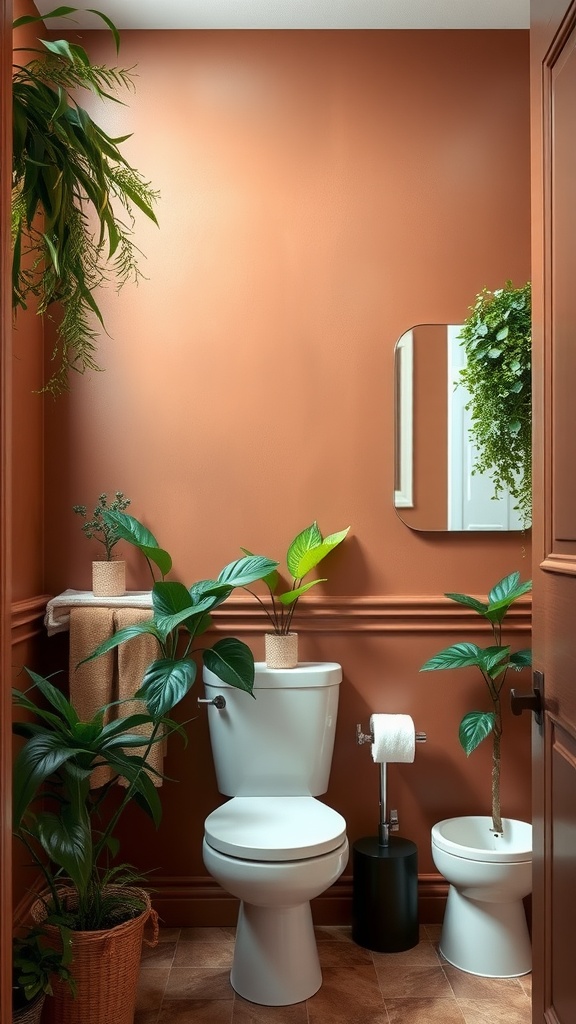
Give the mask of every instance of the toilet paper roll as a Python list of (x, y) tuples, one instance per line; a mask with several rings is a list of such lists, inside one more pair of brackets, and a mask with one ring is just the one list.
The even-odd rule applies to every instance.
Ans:
[(373, 714), (370, 719), (370, 724), (373, 738), (372, 749), (372, 756), (375, 763), (392, 762), (413, 762), (415, 755), (415, 727), (411, 716), (404, 714)]

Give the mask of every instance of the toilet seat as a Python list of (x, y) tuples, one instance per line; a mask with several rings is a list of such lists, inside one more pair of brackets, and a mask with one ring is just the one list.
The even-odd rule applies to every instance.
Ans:
[(312, 796), (298, 797), (234, 797), (211, 813), (205, 820), (205, 837), (209, 846), (223, 854), (246, 860), (278, 862), (301, 860), (320, 856), (338, 848), (346, 840), (346, 822), (340, 814)]

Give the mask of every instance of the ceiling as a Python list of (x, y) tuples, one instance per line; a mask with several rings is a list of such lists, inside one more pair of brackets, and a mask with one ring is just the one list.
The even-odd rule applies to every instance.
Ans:
[[(529, 27), (530, 13), (530, 0), (161, 0), (76, 0), (75, 6), (83, 11), (90, 6), (109, 16), (119, 29), (479, 29), (525, 29)], [(102, 28), (102, 21), (87, 12), (71, 15), (77, 24), (85, 28)], [(55, 0), (36, 0), (37, 9), (42, 15), (55, 8)], [(56, 29), (72, 27), (70, 19), (51, 19), (49, 26)]]

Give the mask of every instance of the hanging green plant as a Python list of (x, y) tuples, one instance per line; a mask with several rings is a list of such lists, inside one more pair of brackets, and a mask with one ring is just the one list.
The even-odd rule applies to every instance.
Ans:
[[(14, 310), (26, 309), (30, 296), (37, 297), (37, 314), (51, 316), (56, 308), (56, 341), (52, 356), (55, 368), (43, 389), (56, 394), (69, 389), (69, 371), (99, 370), (94, 356), (98, 334), (96, 319), (104, 330), (103, 318), (93, 292), (110, 280), (120, 287), (128, 280), (138, 281), (137, 249), (133, 243), (134, 207), (157, 223), (152, 207), (158, 196), (137, 170), (130, 166), (118, 148), (129, 136), (110, 138), (71, 95), (71, 90), (87, 89), (103, 100), (119, 101), (110, 90), (133, 86), (132, 70), (93, 65), (83, 47), (65, 40), (39, 40), (45, 50), (25, 49), (38, 56), (13, 68), (13, 147), (12, 226), (13, 258), (12, 291)], [(78, 8), (60, 7), (40, 17), (26, 16), (13, 21), (13, 28), (49, 18), (68, 16)], [(94, 11), (111, 30), (118, 53), (119, 37), (114, 24), (104, 15)]]
[(504, 288), (492, 292), (485, 289), (478, 294), (459, 335), (467, 357), (467, 364), (460, 372), (460, 378), (471, 397), (466, 407), (471, 413), (471, 437), (478, 450), (472, 473), (490, 472), (496, 500), (508, 489), (515, 502), (524, 527), (530, 526), (532, 506), (531, 355), (531, 283), (516, 289), (509, 280)]

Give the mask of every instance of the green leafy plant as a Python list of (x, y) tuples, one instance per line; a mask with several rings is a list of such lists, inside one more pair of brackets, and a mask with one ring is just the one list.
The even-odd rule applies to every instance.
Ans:
[[(94, 357), (98, 334), (93, 318), (104, 328), (103, 318), (93, 293), (111, 279), (120, 287), (129, 280), (139, 280), (138, 253), (133, 241), (134, 207), (157, 224), (153, 207), (158, 195), (122, 155), (119, 147), (129, 136), (113, 139), (98, 126), (75, 98), (75, 90), (90, 90), (100, 99), (120, 102), (111, 90), (133, 86), (132, 70), (93, 65), (83, 47), (65, 40), (38, 40), (44, 49), (26, 49), (35, 57), (13, 68), (12, 299), (14, 310), (26, 309), (31, 296), (36, 297), (38, 315), (50, 315), (59, 307), (56, 341), (52, 357), (56, 367), (43, 389), (55, 394), (69, 389), (69, 371), (99, 370)], [(13, 27), (71, 14), (80, 9), (63, 5), (39, 17), (25, 16), (14, 20)], [(109, 28), (119, 51), (119, 35), (113, 23), (104, 14), (94, 11)]]
[(131, 500), (125, 497), (122, 491), (116, 491), (113, 498), (109, 501), (106, 493), (100, 494), (97, 504), (92, 513), (92, 518), (88, 520), (87, 505), (73, 505), (73, 512), (83, 517), (85, 521), (81, 528), (86, 537), (90, 540), (94, 539), (104, 546), (107, 562), (113, 559), (113, 549), (120, 539), (115, 527), (104, 518), (105, 511), (118, 511), (123, 512), (131, 504)]
[(501, 695), (509, 669), (519, 671), (531, 664), (531, 652), (528, 648), (513, 653), (510, 646), (502, 644), (503, 625), (507, 613), (514, 602), (532, 589), (531, 581), (520, 582), (520, 574), (515, 572), (500, 580), (490, 591), (486, 603), (467, 595), (448, 593), (446, 597), (475, 611), (490, 624), (494, 644), (483, 648), (469, 642), (458, 643), (441, 651), (426, 662), (419, 671), (455, 669), (474, 667), (478, 669), (487, 687), (492, 706), (491, 711), (472, 711), (464, 716), (459, 726), (459, 740), (467, 756), (488, 736), (492, 735), (492, 828), (495, 833), (502, 833), (502, 822), (500, 804), (501, 749), (502, 723)]
[[(349, 527), (342, 531), (323, 537), (315, 520), (311, 525), (298, 534), (289, 546), (286, 557), (287, 570), (291, 577), (291, 584), (288, 590), (278, 594), (277, 590), (284, 582), (276, 569), (264, 576), (263, 581), (268, 589), (270, 600), (269, 609), (259, 595), (245, 586), (244, 588), (259, 602), (270, 622), (274, 633), (284, 635), (290, 632), (293, 615), (300, 597), (313, 587), (322, 582), (326, 582), (326, 578), (318, 579), (303, 583), (304, 578), (336, 547), (343, 542), (349, 531)], [(250, 555), (246, 548), (241, 548), (245, 554)]]
[[(119, 511), (105, 511), (103, 516), (107, 524), (115, 529), (119, 537), (131, 543), (141, 551), (147, 561), (152, 577), (152, 617), (148, 620), (121, 629), (101, 644), (86, 660), (91, 660), (143, 634), (152, 634), (158, 642), (160, 657), (148, 666), (136, 696), (145, 701), (151, 716), (162, 716), (184, 697), (195, 681), (197, 670), (195, 655), (201, 655), (203, 664), (227, 683), (251, 694), (254, 682), (254, 659), (250, 647), (235, 638), (223, 638), (208, 646), (195, 644), (211, 625), (210, 613), (227, 599), (235, 588), (247, 586), (270, 573), (278, 563), (262, 556), (250, 555), (226, 565), (215, 579), (203, 580), (186, 587), (183, 583), (164, 579), (172, 568), (172, 559), (168, 552), (160, 548), (153, 534), (135, 518)], [(156, 569), (162, 578), (156, 580)]]
[[(26, 716), (13, 724), (13, 732), (25, 740), (15, 759), (13, 771), (13, 818), (15, 835), (22, 842), (43, 876), (46, 888), (46, 922), (62, 928), (85, 931), (107, 928), (143, 909), (142, 901), (132, 897), (129, 890), (142, 879), (131, 865), (115, 863), (120, 848), (114, 831), (129, 803), (136, 801), (158, 827), (161, 817), (160, 800), (152, 779), (160, 774), (147, 762), (153, 745), (175, 731), (185, 736), (181, 726), (166, 716), (143, 712), (107, 721), (109, 712), (119, 701), (101, 707), (89, 722), (81, 722), (73, 706), (51, 681), (26, 668), (33, 685), (26, 691), (13, 690), (13, 702)], [(103, 766), (110, 768), (110, 781), (96, 789), (90, 789), (93, 769)], [(126, 781), (121, 800), (111, 799), (111, 791), (120, 776)], [(143, 727), (150, 729), (147, 737), (135, 731)], [(72, 887), (73, 899), (68, 898)]]
[(62, 949), (54, 948), (48, 944), (45, 929), (41, 927), (33, 927), (13, 939), (12, 976), (12, 1000), (13, 1012), (25, 1007), (41, 994), (52, 995), (52, 978), (57, 977), (70, 986), (72, 992), (75, 993), (75, 983), (70, 968), (72, 957), (70, 935), (68, 929), (61, 929)]
[(531, 358), (531, 288), (529, 283), (516, 289), (508, 280), (504, 288), (492, 292), (485, 289), (478, 294), (459, 335), (466, 353), (467, 364), (460, 372), (461, 381), (471, 396), (466, 408), (471, 412), (471, 436), (478, 450), (472, 472), (489, 472), (494, 485), (494, 499), (507, 489), (517, 503), (516, 507), (526, 528), (530, 524), (532, 505)]

